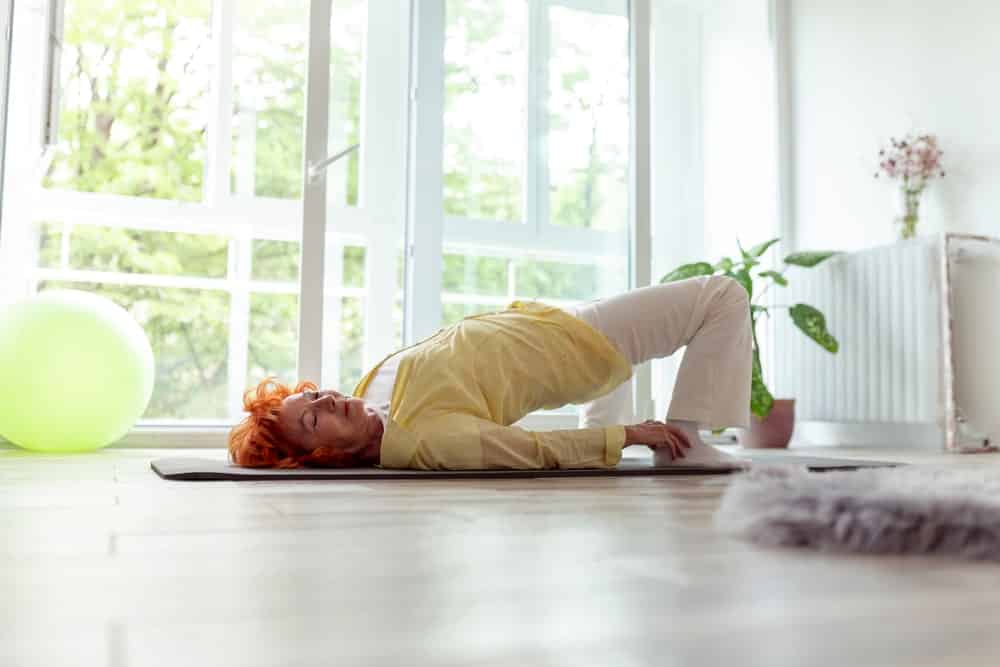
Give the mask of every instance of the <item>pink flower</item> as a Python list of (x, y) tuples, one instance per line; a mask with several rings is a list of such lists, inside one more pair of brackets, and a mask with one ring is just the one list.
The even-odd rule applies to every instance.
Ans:
[(923, 188), (928, 179), (945, 176), (941, 163), (942, 152), (937, 145), (937, 138), (933, 135), (908, 135), (901, 139), (891, 138), (889, 145), (879, 150), (879, 171), (876, 176), (883, 174), (891, 178), (901, 178), (919, 188)]

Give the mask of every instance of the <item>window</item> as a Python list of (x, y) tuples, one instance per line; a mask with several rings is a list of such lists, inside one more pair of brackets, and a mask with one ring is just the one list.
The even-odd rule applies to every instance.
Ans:
[[(288, 382), (298, 378), (301, 284), (320, 284), (323, 321), (321, 384), (350, 391), (366, 369), (407, 340), (401, 329), (407, 313), (431, 331), (464, 316), (502, 308), (513, 299), (540, 299), (565, 307), (628, 287), (629, 27), (626, 0), (441, 0), (437, 34), (419, 33), (440, 46), (439, 92), (420, 93), (415, 105), (431, 105), (439, 128), (434, 145), (407, 150), (411, 121), (410, 78), (424, 56), (411, 63), (409, 16), (385, 5), (359, 0), (332, 0), (329, 29), (329, 102), (320, 112), (307, 106), (310, 45), (309, 0), (212, 0), (144, 5), (131, 0), (65, 0), (53, 145), (39, 151), (45, 115), (20, 106), (10, 121), (2, 245), (21, 293), (62, 286), (101, 293), (126, 308), (144, 327), (156, 356), (156, 386), (142, 424), (228, 424), (241, 415), (241, 392), (270, 374)], [(303, 171), (307, 127), (319, 112), (327, 120), (326, 156), (352, 149), (325, 170), (323, 274), (312, 275), (302, 252), (303, 222), (312, 181)], [(16, 99), (40, 99), (44, 66), (34, 55), (46, 40), (46, 18), (26, 8), (14, 46)], [(403, 287), (414, 248), (404, 245), (404, 225), (416, 218), (422, 253), (431, 237), (434, 261)], [(434, 216), (410, 215), (408, 204), (427, 193), (424, 179), (434, 173)], [(408, 157), (423, 167), (407, 175)]]

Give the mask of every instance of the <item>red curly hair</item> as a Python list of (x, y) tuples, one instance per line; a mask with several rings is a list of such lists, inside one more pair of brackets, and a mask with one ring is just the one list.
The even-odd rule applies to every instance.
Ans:
[(362, 464), (358, 456), (327, 445), (308, 451), (290, 441), (282, 431), (278, 417), (283, 400), (291, 395), (305, 391), (315, 391), (318, 387), (312, 382), (302, 381), (291, 387), (269, 377), (260, 382), (256, 387), (246, 391), (243, 397), (244, 411), (250, 414), (230, 431), (228, 449), (233, 462), (240, 466), (256, 468), (276, 467), (280, 468), (317, 467), (352, 467)]

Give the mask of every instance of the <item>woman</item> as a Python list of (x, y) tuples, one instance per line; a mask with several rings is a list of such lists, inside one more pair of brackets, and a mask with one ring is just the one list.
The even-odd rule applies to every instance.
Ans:
[[(537, 303), (515, 302), (505, 311), (471, 317), (387, 358), (369, 372), (350, 396), (303, 382), (292, 388), (267, 380), (244, 396), (244, 408), (251, 414), (231, 432), (229, 446), (233, 462), (247, 467), (350, 466), (379, 465), (390, 468), (438, 469), (615, 467), (625, 446), (644, 445), (653, 448), (660, 463), (699, 453), (700, 460), (712, 459), (715, 451), (701, 442), (697, 429), (748, 425), (751, 358), (751, 338), (747, 292), (736, 281), (723, 277), (702, 277), (640, 289), (581, 306), (570, 312)], [(631, 410), (630, 379), (633, 365), (668, 356), (686, 345), (666, 422), (629, 423)], [(571, 403), (582, 404), (579, 429), (531, 432), (510, 425), (537, 409), (553, 409)]]

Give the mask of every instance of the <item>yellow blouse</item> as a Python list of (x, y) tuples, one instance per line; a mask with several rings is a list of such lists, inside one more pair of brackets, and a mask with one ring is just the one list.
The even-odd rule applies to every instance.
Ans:
[[(441, 469), (513, 468), (518, 469), (614, 467), (620, 459), (625, 440), (624, 426), (537, 432), (509, 426), (534, 410), (555, 408), (572, 403), (584, 403), (604, 395), (632, 376), (632, 366), (599, 331), (563, 310), (535, 302), (513, 302), (506, 311), (470, 317), (413, 346), (395, 353), (401, 356), (390, 403), (389, 416), (381, 447), (380, 464), (386, 468)], [(362, 397), (382, 361), (361, 380), (353, 395)]]

